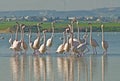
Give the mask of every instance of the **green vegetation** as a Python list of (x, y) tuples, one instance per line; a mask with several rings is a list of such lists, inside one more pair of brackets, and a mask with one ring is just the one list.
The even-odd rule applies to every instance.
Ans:
[[(104, 26), (104, 31), (111, 32), (120, 32), (120, 23), (114, 22), (105, 22), (103, 23), (105, 27)], [(0, 31), (3, 30), (11, 29), (16, 26), (16, 21), (12, 21), (6, 22), (8, 21), (4, 22), (0, 22)], [(69, 24), (69, 22), (65, 22), (64, 21), (60, 22), (57, 22), (55, 25), (55, 32), (59, 32), (63, 31), (66, 26), (67, 28), (67, 24)], [(38, 22), (24, 21), (18, 21), (19, 23), (23, 23), (24, 24), (28, 27), (35, 27)], [(51, 31), (51, 22), (44, 22), (42, 25), (42, 26), (41, 30), (46, 29), (49, 31)], [(97, 22), (92, 22), (93, 30), (94, 31), (99, 31), (97, 32), (101, 31), (100, 27), (101, 23)], [(81, 22), (80, 20), (79, 25), (80, 26), (82, 31), (85, 31), (85, 28), (88, 28), (89, 30), (88, 22)], [(75, 31), (77, 29), (75, 23), (74, 26)]]

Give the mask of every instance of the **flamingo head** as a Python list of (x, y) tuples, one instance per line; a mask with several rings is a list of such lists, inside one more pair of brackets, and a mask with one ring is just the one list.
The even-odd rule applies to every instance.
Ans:
[(102, 23), (101, 28), (103, 28), (104, 27)]
[(43, 30), (43, 33), (47, 32), (47, 30)]
[(68, 33), (70, 33), (70, 27), (66, 27), (65, 31)]
[(92, 29), (92, 23), (88, 23), (90, 29), (91, 27)]

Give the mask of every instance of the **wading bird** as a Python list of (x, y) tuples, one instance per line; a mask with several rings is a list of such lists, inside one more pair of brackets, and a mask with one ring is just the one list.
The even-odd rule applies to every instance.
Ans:
[(47, 40), (46, 45), (47, 47), (51, 47), (53, 42), (54, 30), (54, 23), (56, 22), (52, 22), (51, 24), (52, 28), (52, 33), (51, 37)]
[(45, 53), (47, 49), (46, 48), (46, 31), (48, 30), (44, 30), (43, 32), (44, 38), (43, 43), (40, 47), (39, 50), (40, 54), (41, 54)]
[(102, 46), (103, 50), (104, 50), (103, 54), (107, 54), (108, 44), (107, 40), (106, 42), (104, 38), (104, 34), (103, 27), (104, 27), (102, 23), (101, 27), (102, 33), (102, 44), (101, 42)]
[[(35, 52), (34, 53), (37, 53), (38, 51), (38, 50), (40, 47), (40, 29), (39, 28), (42, 23), (38, 23), (37, 26), (38, 31), (37, 36), (38, 37), (34, 40), (33, 44), (32, 48), (33, 47)], [(36, 52), (36, 51), (37, 51), (37, 52)]]
[(90, 28), (90, 45), (91, 45), (93, 50), (93, 54), (97, 54), (96, 47), (99, 46), (96, 40), (92, 38), (92, 24), (90, 23), (88, 24)]
[(14, 50), (15, 54), (18, 54), (15, 52), (23, 50), (21, 48), (21, 41), (18, 41), (18, 34), (19, 24), (20, 23), (16, 22), (17, 24), (16, 31), (16, 35), (15, 40), (14, 40), (12, 45), (11, 45), (10, 49)]
[(58, 53), (62, 54), (64, 51), (65, 39), (65, 32), (63, 32), (63, 43), (59, 45), (56, 51), (56, 53)]
[(24, 40), (24, 31), (25, 25), (23, 24), (20, 25), (21, 31), (21, 47), (25, 52), (26, 55), (26, 51), (28, 50), (28, 47), (25, 41)]

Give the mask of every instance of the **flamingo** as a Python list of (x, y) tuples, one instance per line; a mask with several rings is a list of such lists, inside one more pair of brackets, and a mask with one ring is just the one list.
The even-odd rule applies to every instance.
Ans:
[[(76, 47), (80, 44), (79, 43), (78, 39), (74, 38), (72, 38), (72, 35), (69, 39), (69, 43), (71, 44), (72, 43), (74, 47)], [(69, 34), (74, 34), (73, 29), (73, 24), (72, 26), (68, 24), (68, 28), (65, 30), (71, 33)]]
[(16, 51), (21, 51), (22, 50), (21, 47), (21, 41), (18, 41), (18, 34), (19, 24), (20, 23), (16, 22), (17, 23), (16, 34), (15, 41), (14, 39), (12, 46), (11, 44), (10, 49), (14, 50), (15, 52), (16, 55)]
[(38, 35), (36, 39), (34, 40), (33, 47), (35, 50), (38, 50), (40, 46), (40, 31), (39, 26), (43, 23), (38, 23), (37, 26), (38, 31)]
[(43, 33), (44, 37), (44, 41), (42, 45), (40, 46), (39, 50), (40, 54), (41, 54), (45, 53), (47, 49), (46, 48), (46, 30), (44, 30)]
[(102, 47), (104, 51), (103, 54), (107, 54), (108, 44), (108, 42), (106, 40), (105, 42), (104, 35), (103, 27), (104, 27), (102, 23), (101, 27), (102, 33)]
[(54, 23), (56, 22), (53, 22), (51, 23), (52, 27), (52, 33), (51, 37), (47, 40), (46, 45), (47, 47), (51, 47), (52, 45), (54, 33)]
[(31, 29), (29, 29), (29, 44), (30, 48), (34, 50), (34, 55), (35, 53), (35, 48), (33, 47), (33, 43), (35, 43), (31, 41)]
[(77, 47), (79, 44), (75, 46), (73, 43), (74, 43), (73, 38), (73, 33), (71, 31), (71, 36), (72, 40), (71, 45), (71, 52), (74, 54), (81, 55)]
[[(77, 47), (78, 52), (79, 50), (79, 55), (82, 56), (84, 56), (82, 55), (86, 53), (89, 52), (89, 48), (87, 47), (88, 43), (87, 44), (86, 38), (84, 43), (80, 43)], [(87, 50), (85, 53), (86, 48)]]
[(93, 54), (97, 54), (96, 47), (99, 46), (96, 40), (92, 38), (92, 27), (91, 23), (89, 23), (90, 29), (90, 45), (92, 46), (93, 50)]
[(63, 38), (63, 43), (59, 45), (56, 51), (56, 53), (58, 53), (62, 54), (64, 51), (65, 39), (65, 32), (63, 32), (63, 36), (64, 40)]
[(79, 24), (78, 20), (76, 23), (78, 30), (78, 42), (80, 43), (84, 43), (85, 41), (85, 39), (80, 39), (80, 33), (79, 29), (80, 29), (78, 25)]
[(25, 25), (23, 24), (20, 25), (21, 29), (21, 46), (22, 48), (25, 52), (26, 55), (26, 52), (28, 49), (26, 42), (24, 40), (24, 31)]
[[(70, 48), (69, 37), (67, 35), (67, 40), (64, 46), (64, 50), (65, 52), (69, 52)], [(66, 38), (66, 35), (65, 36)]]
[[(73, 29), (73, 24), (72, 26), (70, 25), (69, 24), (67, 29), (66, 27), (66, 32), (69, 32), (70, 33), (70, 37), (69, 42), (71, 44), (70, 49), (71, 47), (71, 51), (73, 54), (77, 54), (75, 53), (79, 54), (79, 51), (77, 50), (77, 46), (81, 43), (78, 41), (79, 37), (78, 39), (74, 38), (73, 39), (74, 34)], [(79, 33), (79, 32), (78, 31), (78, 33)]]
[(31, 36), (32, 38), (31, 33), (31, 29), (29, 29), (29, 44), (30, 48), (34, 50), (33, 54), (36, 55), (39, 53), (35, 50), (39, 50), (33, 47), (34, 43), (35, 42), (31, 41)]
[(88, 38), (87, 27), (83, 36), (83, 39), (87, 39)]

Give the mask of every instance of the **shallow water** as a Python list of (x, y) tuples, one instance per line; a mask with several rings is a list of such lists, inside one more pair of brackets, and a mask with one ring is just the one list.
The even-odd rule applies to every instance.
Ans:
[[(99, 45), (99, 46), (97, 49), (98, 54), (97, 55), (93, 55), (92, 52), (92, 50), (90, 46), (88, 46), (90, 50), (85, 56), (81, 57), (72, 56), (68, 55), (59, 55), (55, 53), (56, 50), (60, 43), (61, 45), (62, 41), (61, 39), (60, 41), (60, 37), (62, 37), (62, 34), (60, 33), (55, 34), (53, 46), (49, 49), (48, 55), (40, 56), (34, 56), (32, 55), (33, 51), (29, 48), (26, 55), (23, 55), (13, 56), (13, 51), (9, 49), (9, 45), (10, 46), (8, 42), (10, 35), (8, 34), (2, 34), (0, 35), (4, 37), (3, 41), (1, 38), (0, 43), (0, 81), (119, 81), (120, 79), (119, 75), (120, 75), (119, 69), (120, 67), (120, 63), (119, 65), (120, 59), (120, 42), (119, 44), (120, 38), (120, 33), (118, 32), (105, 32), (105, 38), (108, 42), (109, 44), (108, 55), (104, 55), (102, 54), (103, 52), (101, 45), (101, 34), (100, 32), (98, 32), (93, 33), (93, 38), (94, 38), (98, 41)], [(47, 38), (50, 37), (51, 34), (47, 33)], [(27, 41), (28, 41), (28, 37), (26, 34), (25, 39)], [(35, 38), (35, 34), (33, 34), (33, 39)]]

